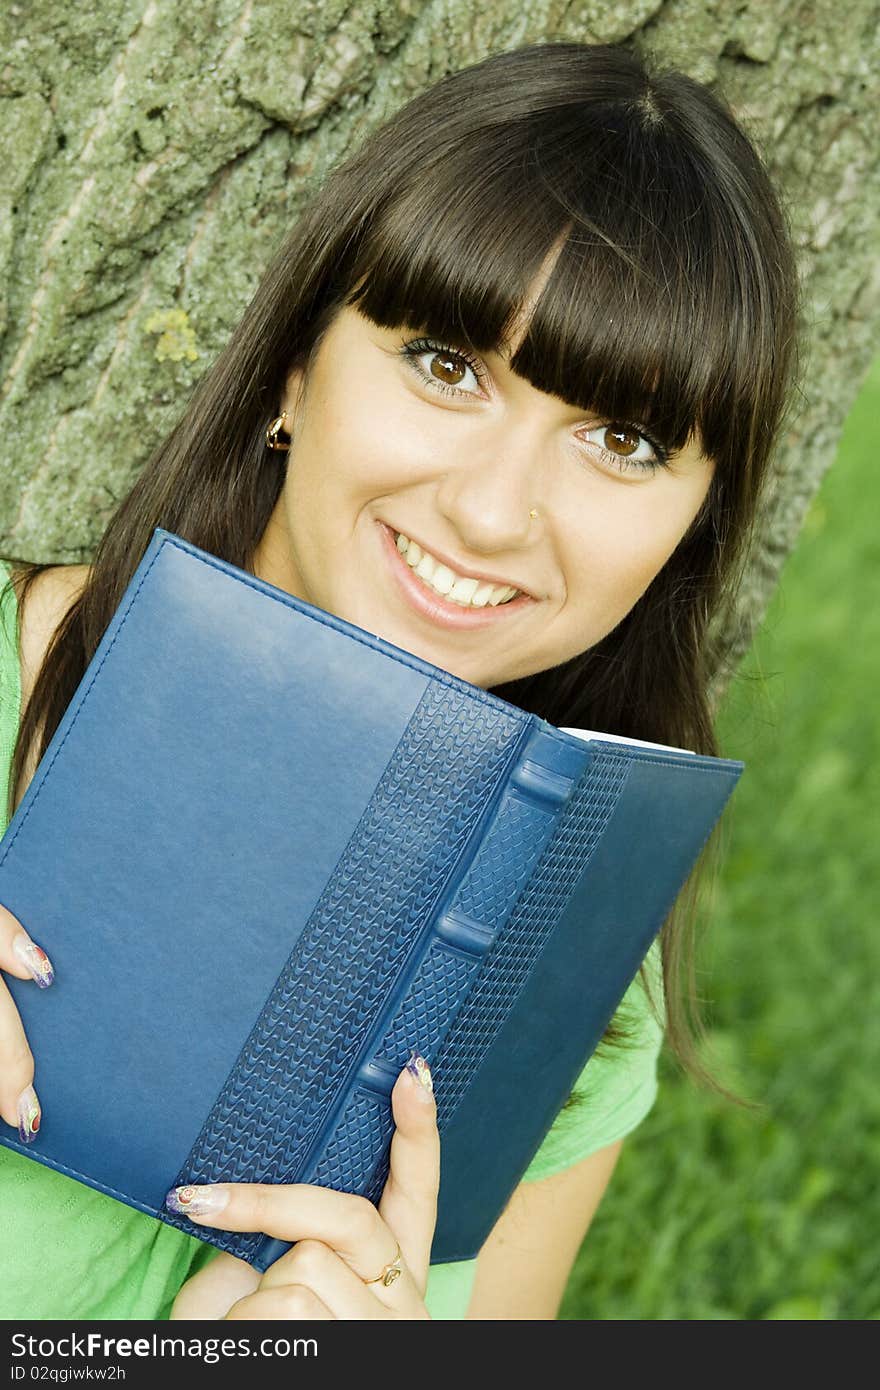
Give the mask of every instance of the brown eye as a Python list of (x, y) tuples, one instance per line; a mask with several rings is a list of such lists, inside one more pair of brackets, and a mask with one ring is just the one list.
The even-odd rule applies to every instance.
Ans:
[(463, 350), (456, 350), (430, 339), (423, 338), (404, 344), (399, 350), (401, 355), (416, 372), (423, 382), (434, 391), (460, 398), (478, 398), (480, 394), (479, 388), (487, 378), (478, 359), (472, 358)]
[(636, 452), (639, 446), (640, 435), (635, 431), (624, 425), (612, 424), (604, 430), (603, 445), (623, 457), (628, 457)]
[(446, 385), (458, 385), (464, 377), (468, 369), (464, 361), (455, 354), (447, 352), (434, 354), (430, 366), (430, 373)]
[(638, 428), (625, 422), (615, 421), (609, 424), (596, 426), (582, 436), (599, 454), (603, 461), (621, 473), (632, 473), (643, 472), (649, 475), (658, 468), (667, 466), (668, 452)]

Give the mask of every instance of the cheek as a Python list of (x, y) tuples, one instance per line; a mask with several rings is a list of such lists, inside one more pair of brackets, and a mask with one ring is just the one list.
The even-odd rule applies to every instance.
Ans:
[(444, 451), (425, 429), (425, 419), (416, 402), (394, 381), (375, 373), (369, 380), (349, 372), (344, 392), (333, 381), (317, 380), (299, 442), (312, 479), (327, 494), (347, 493), (365, 498), (389, 492), (414, 480), (422, 466)]
[(659, 498), (651, 505), (646, 497), (638, 500), (639, 504), (621, 509), (617, 515), (589, 528), (589, 534), (579, 538), (572, 572), (577, 575), (579, 591), (594, 603), (598, 598), (611, 618), (616, 622), (633, 606), (662, 568), (684, 534), (696, 510), (684, 512), (681, 507), (664, 507)]

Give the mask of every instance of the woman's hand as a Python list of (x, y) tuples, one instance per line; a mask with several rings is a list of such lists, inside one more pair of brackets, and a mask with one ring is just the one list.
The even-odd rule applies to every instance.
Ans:
[(223, 1184), (175, 1189), (165, 1201), (171, 1210), (187, 1215), (195, 1224), (233, 1231), (259, 1231), (281, 1240), (298, 1242), (261, 1276), (241, 1261), (221, 1254), (179, 1291), (171, 1318), (212, 1317), (229, 1320), (300, 1319), (311, 1320), (428, 1319), (424, 1300), (439, 1188), (439, 1138), (431, 1077), (426, 1063), (414, 1054), (390, 1093), (396, 1129), (391, 1141), (389, 1174), (377, 1209), (367, 1199), (314, 1185)]
[[(40, 1105), (33, 1087), (34, 1061), (18, 1011), (5, 984), (0, 979), (0, 1117), (10, 1126), (17, 1125), (21, 1141), (27, 1144), (33, 1141), (39, 1130), (41, 1118)], [(54, 971), (48, 957), (31, 939), (18, 920), (6, 907), (0, 905), (0, 969), (20, 979), (33, 979), (41, 989), (50, 986), (54, 978)]]

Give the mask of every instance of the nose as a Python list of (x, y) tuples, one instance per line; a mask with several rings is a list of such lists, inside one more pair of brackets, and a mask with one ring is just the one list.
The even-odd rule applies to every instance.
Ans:
[(542, 522), (529, 514), (533, 508), (541, 519), (545, 514), (543, 477), (535, 441), (524, 430), (519, 441), (512, 440), (508, 430), (502, 446), (487, 441), (485, 447), (471, 450), (445, 472), (437, 492), (437, 508), (461, 537), (462, 545), (475, 553), (487, 554), (522, 548), (535, 537)]

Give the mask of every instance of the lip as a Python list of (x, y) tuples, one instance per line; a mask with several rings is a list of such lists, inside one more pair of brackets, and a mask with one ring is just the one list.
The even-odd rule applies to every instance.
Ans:
[(407, 539), (414, 541), (433, 558), (445, 565), (457, 575), (467, 578), (474, 578), (483, 583), (488, 583), (500, 587), (509, 587), (520, 590), (531, 598), (537, 597), (526, 590), (524, 586), (506, 578), (486, 574), (476, 571), (471, 571), (464, 568), (457, 562), (433, 547), (423, 545), (419, 538), (406, 532)]
[[(409, 606), (436, 624), (452, 629), (469, 629), (486, 627), (496, 622), (504, 622), (508, 617), (537, 602), (530, 595), (523, 593), (504, 604), (479, 608), (468, 608), (447, 600), (431, 590), (416, 576), (397, 548), (394, 531), (384, 522), (378, 521), (382, 543), (392, 573)], [(443, 562), (443, 558), (434, 551), (429, 551), (434, 555)], [(484, 582), (497, 582), (486, 578)]]

